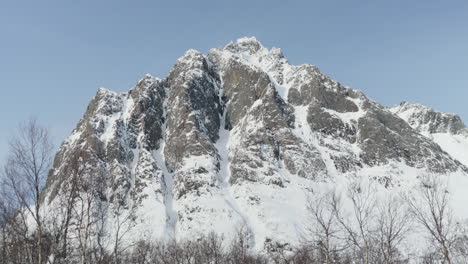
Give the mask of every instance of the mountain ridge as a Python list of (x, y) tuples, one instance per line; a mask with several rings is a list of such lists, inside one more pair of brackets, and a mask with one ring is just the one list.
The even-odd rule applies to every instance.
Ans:
[[(123, 204), (125, 208), (135, 210), (138, 222), (132, 236), (182, 238), (195, 236), (212, 231), (232, 236), (236, 225), (245, 225), (253, 235), (252, 247), (261, 250), (273, 242), (298, 243), (304, 231), (302, 226), (307, 219), (304, 211), (308, 193), (312, 193), (324, 183), (343, 185), (358, 177), (365, 177), (383, 184), (387, 188), (397, 188), (424, 172), (447, 174), (454, 173), (468, 174), (468, 160), (462, 157), (454, 158), (454, 150), (424, 133), (416, 124), (432, 124), (429, 119), (419, 116), (408, 118), (403, 108), (387, 108), (368, 98), (361, 92), (342, 85), (324, 74), (315, 66), (306, 64), (295, 66), (289, 64), (279, 48), (267, 49), (256, 38), (242, 38), (221, 48), (211, 50), (206, 55), (194, 50), (188, 50), (176, 63), (167, 77), (159, 79), (146, 74), (129, 92), (116, 93), (105, 89), (99, 89), (76, 128), (60, 148), (43, 192), (45, 200), (52, 204), (58, 199), (69, 178), (72, 156), (81, 152), (81, 162), (86, 169), (83, 178), (105, 173), (105, 186), (103, 194), (110, 204)], [(463, 131), (455, 117), (451, 118), (455, 125), (445, 132)]]

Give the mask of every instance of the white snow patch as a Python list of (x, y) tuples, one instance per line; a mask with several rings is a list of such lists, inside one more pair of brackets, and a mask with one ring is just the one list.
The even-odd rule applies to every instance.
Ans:
[(447, 133), (436, 133), (429, 136), (445, 151), (453, 157), (462, 163), (466, 166), (468, 166), (468, 137), (462, 134), (458, 135), (454, 135)]
[(175, 229), (177, 221), (177, 215), (176, 210), (174, 207), (174, 200), (172, 191), (174, 183), (173, 178), (173, 173), (169, 172), (165, 162), (164, 153), (165, 141), (161, 141), (159, 149), (153, 152), (153, 155), (158, 165), (163, 172), (163, 178), (165, 186), (164, 191), (164, 200), (166, 216), (165, 237), (168, 239), (175, 239), (176, 235)]

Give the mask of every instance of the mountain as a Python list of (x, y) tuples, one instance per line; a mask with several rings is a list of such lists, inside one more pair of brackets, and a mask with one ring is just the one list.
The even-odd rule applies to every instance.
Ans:
[[(162, 80), (146, 74), (129, 92), (119, 93), (100, 88), (91, 101), (83, 117), (56, 155), (53, 168), (43, 191), (44, 200), (52, 206), (60, 200), (61, 191), (68, 186), (78, 155), (80, 165), (84, 168), (80, 178), (91, 178), (104, 174), (102, 200), (135, 211), (136, 226), (130, 232), (130, 238), (194, 238), (212, 231), (231, 237), (239, 226), (245, 227), (253, 236), (252, 246), (260, 251), (274, 243), (299, 243), (307, 225), (308, 218), (306, 210), (307, 196), (324, 186), (344, 186), (354, 179), (363, 177), (380, 183), (387, 189), (398, 188), (415, 179), (419, 173), (468, 174), (468, 159), (461, 149), (468, 147), (467, 130), (459, 117), (436, 112), (425, 107), (405, 103), (396, 107), (388, 108), (368, 98), (361, 92), (345, 86), (329, 78), (313, 65), (290, 65), (279, 48), (265, 48), (256, 38), (242, 38), (221, 48), (211, 49), (207, 55), (190, 49), (177, 61), (169, 75)], [(115, 207), (110, 207), (107, 218), (110, 226), (115, 225)]]

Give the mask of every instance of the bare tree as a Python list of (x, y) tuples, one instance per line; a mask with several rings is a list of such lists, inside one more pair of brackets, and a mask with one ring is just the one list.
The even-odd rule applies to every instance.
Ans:
[(7, 193), (4, 185), (0, 185), (0, 224), (1, 246), (0, 244), (1, 252), (0, 263), (12, 263), (16, 262), (25, 263), (31, 263), (33, 255), (32, 249), (29, 243), (25, 243), (28, 239), (26, 227), (18, 215), (17, 202), (10, 198), (13, 197)]
[(83, 175), (78, 182), (78, 189), (75, 203), (72, 209), (72, 215), (74, 231), (82, 264), (89, 263), (99, 260), (107, 256), (105, 249), (104, 241), (109, 235), (106, 229), (106, 216), (108, 212), (108, 203), (106, 195), (106, 184), (107, 170), (98, 166), (94, 167), (86, 166)]
[(397, 263), (401, 262), (399, 248), (410, 232), (411, 222), (412, 224), (412, 218), (407, 207), (406, 206), (403, 199), (396, 195), (388, 194), (389, 196), (379, 201), (377, 208), (377, 225), (375, 241), (379, 246), (379, 254), (382, 263), (387, 264)]
[[(243, 224), (237, 227), (236, 233), (231, 243), (229, 250), (229, 259), (230, 259), (229, 263), (238, 264), (256, 263), (257, 259), (251, 253), (251, 243), (253, 235), (247, 225)], [(257, 262), (260, 263), (260, 258)]]
[(362, 263), (369, 264), (371, 261), (373, 246), (372, 241), (374, 233), (375, 211), (376, 205), (377, 203), (375, 189), (370, 185), (364, 185), (361, 183), (355, 183), (350, 185), (347, 191), (347, 197), (351, 203), (351, 214), (347, 215), (343, 208), (342, 201), (340, 200), (333, 201), (333, 209), (337, 220), (345, 231), (348, 245), (355, 248), (354, 253), (356, 258), (360, 259)]
[(327, 264), (332, 263), (336, 263), (339, 253), (348, 248), (344, 242), (343, 230), (337, 217), (336, 211), (341, 211), (339, 208), (340, 198), (334, 189), (333, 190), (314, 196), (309, 196), (308, 199), (307, 209), (310, 215), (312, 226), (308, 227), (308, 231), (312, 237), (312, 244), (319, 250), (319, 255), (323, 258), (323, 262)]
[(106, 250), (107, 246), (107, 239), (109, 235), (107, 228), (107, 224), (109, 209), (109, 205), (106, 193), (107, 186), (106, 183), (107, 179), (107, 175), (104, 170), (100, 170), (98, 176), (94, 178), (95, 194), (96, 198), (93, 207), (94, 229), (94, 249), (95, 247), (93, 263), (105, 263), (106, 259), (110, 259), (110, 257)]
[(66, 261), (69, 254), (69, 248), (70, 230), (73, 223), (73, 219), (75, 207), (76, 206), (79, 194), (81, 181), (84, 176), (85, 168), (83, 165), (83, 158), (84, 154), (82, 151), (73, 153), (67, 161), (64, 170), (64, 174), (60, 176), (63, 180), (56, 196), (55, 202), (52, 206), (55, 213), (51, 216), (50, 227), (50, 232), (54, 239), (52, 248), (55, 262)]
[(87, 191), (80, 191), (80, 195), (78, 197), (78, 201), (74, 208), (74, 218), (76, 221), (76, 229), (78, 244), (80, 252), (81, 263), (83, 264), (88, 263), (89, 259), (89, 250), (91, 246), (92, 232), (93, 223), (92, 212), (93, 201), (94, 197), (92, 192), (90, 192), (91, 185), (87, 185), (82, 182), (80, 187)]
[(115, 224), (115, 231), (113, 239), (114, 244), (113, 247), (113, 258), (115, 259), (116, 263), (120, 263), (120, 257), (122, 253), (130, 246), (128, 245), (123, 245), (123, 241), (125, 237), (131, 230), (131, 229), (135, 223), (136, 218), (135, 213), (136, 208), (132, 205), (126, 206), (122, 202), (118, 201), (115, 208), (112, 209), (114, 217), (113, 219)]
[(219, 264), (223, 263), (223, 242), (224, 238), (221, 236), (216, 235), (216, 233), (212, 232), (210, 232), (206, 237), (202, 238), (200, 242), (201, 246), (201, 250), (203, 255), (205, 258), (205, 263)]
[(456, 242), (453, 247), (453, 252), (452, 256), (455, 263), (468, 263), (468, 222), (465, 218), (464, 222), (462, 222), (458, 224), (459, 228), (458, 232), (459, 236)]
[(454, 219), (452, 211), (449, 204), (450, 198), (450, 194), (448, 190), (448, 185), (446, 181), (442, 180), (440, 175), (426, 175), (421, 178), (421, 183), (416, 192), (405, 196), (406, 200), (411, 212), (415, 219), (423, 228), (431, 241), (436, 244), (444, 263), (451, 264), (452, 260), (451, 251), (458, 238), (458, 226)]
[(44, 240), (45, 235), (44, 228), (44, 219), (41, 210), (40, 194), (45, 183), (52, 159), (52, 152), (53, 148), (49, 134), (47, 129), (39, 125), (35, 119), (32, 119), (20, 125), (15, 137), (10, 140), (9, 145), (9, 153), (6, 164), (4, 168), (4, 175), (3, 184), (7, 191), (16, 204), (16, 208), (19, 209), (17, 218), (22, 220), (23, 227), (27, 232), (28, 219), (31, 219), (35, 225), (34, 236), (34, 254), (36, 263), (44, 263), (46, 259), (43, 253), (45, 249)]

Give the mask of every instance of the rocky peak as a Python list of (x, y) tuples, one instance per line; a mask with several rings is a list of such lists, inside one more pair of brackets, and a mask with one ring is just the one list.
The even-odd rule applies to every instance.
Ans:
[(211, 61), (218, 65), (222, 64), (227, 65), (230, 63), (240, 63), (248, 65), (250, 67), (254, 67), (270, 75), (275, 81), (282, 83), (283, 81), (283, 76), (284, 66), (288, 63), (280, 48), (273, 48), (269, 49), (264, 47), (255, 37), (245, 37), (239, 39), (235, 42), (231, 42), (223, 48), (219, 49), (212, 49), (208, 56)]
[(465, 125), (459, 116), (454, 114), (441, 112), (435, 110), (429, 107), (423, 105), (410, 103), (403, 101), (398, 105), (390, 108), (390, 111), (394, 113), (406, 121), (411, 127), (424, 134), (444, 133), (457, 134), (466, 131)]
[(254, 54), (260, 51), (265, 49), (265, 47), (254, 37), (243, 37), (234, 42), (231, 42), (227, 45), (226, 45), (224, 49), (228, 50), (234, 53), (240, 53), (245, 52), (250, 54)]
[(185, 52), (183, 56), (178, 59), (176, 63), (175, 68), (180, 67), (191, 68), (202, 69), (206, 69), (206, 61), (203, 54), (202, 53), (198, 51), (193, 49), (190, 49)]
[(145, 74), (143, 78), (137, 82), (136, 86), (132, 89), (131, 90), (139, 89), (141, 90), (145, 90), (152, 86), (155, 82), (160, 81), (160, 79), (152, 76), (153, 75), (147, 74)]
[(281, 59), (285, 59), (281, 49), (274, 47), (270, 49), (266, 48), (263, 44), (254, 37), (243, 37), (234, 42), (230, 42), (229, 44), (224, 47), (224, 50), (243, 56), (255, 56), (262, 57), (269, 56), (272, 58)]

